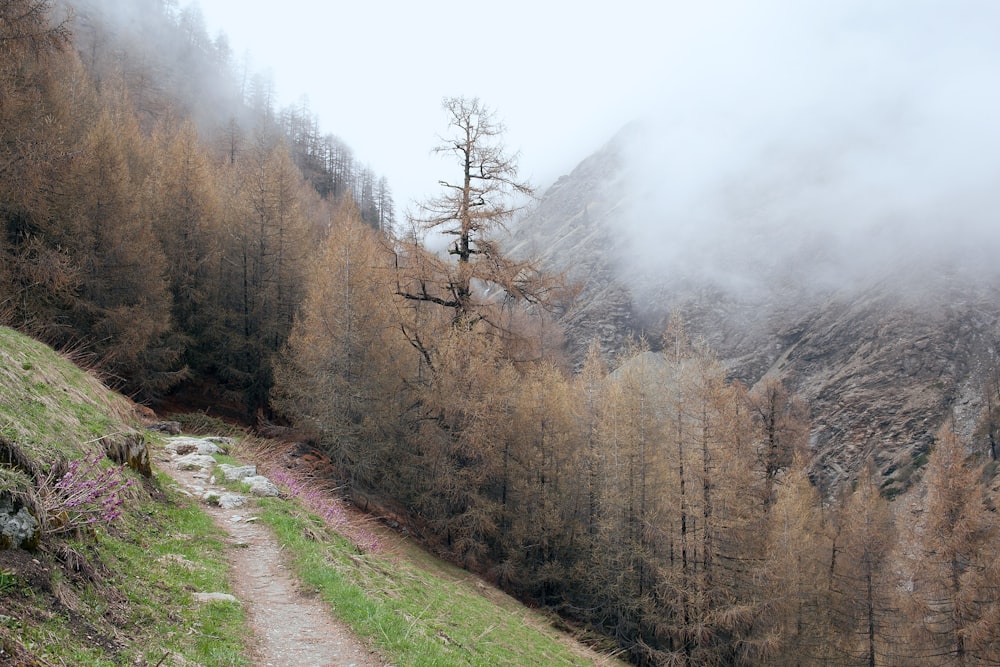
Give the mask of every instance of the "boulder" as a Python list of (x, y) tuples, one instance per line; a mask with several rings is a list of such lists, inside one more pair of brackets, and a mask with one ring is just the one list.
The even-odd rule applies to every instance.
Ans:
[(250, 465), (242, 466), (238, 466), (227, 464), (220, 464), (218, 467), (219, 471), (222, 472), (224, 479), (231, 481), (239, 481), (249, 477), (253, 477), (257, 475), (256, 466)]
[(249, 500), (248, 497), (238, 494), (227, 492), (222, 492), (215, 490), (211, 490), (204, 493), (201, 497), (205, 503), (219, 507), (223, 509), (233, 509), (244, 506)]
[(181, 470), (210, 470), (216, 463), (214, 458), (210, 456), (194, 453), (179, 457), (175, 462), (176, 467)]
[(205, 439), (219, 446), (223, 453), (228, 453), (230, 449), (236, 445), (236, 441), (232, 438), (220, 436), (210, 436)]
[(181, 432), (181, 426), (179, 422), (173, 421), (160, 421), (148, 426), (147, 429), (152, 431), (164, 433), (171, 435), (179, 435)]
[(152, 471), (148, 447), (144, 437), (141, 433), (129, 433), (122, 436), (106, 437), (101, 440), (108, 458), (121, 465), (128, 465), (131, 469), (148, 478), (152, 476)]
[(274, 483), (265, 476), (254, 475), (256, 476), (246, 477), (242, 481), (250, 485), (250, 493), (255, 496), (260, 497), (279, 497), (280, 491)]
[(164, 449), (182, 456), (193, 453), (205, 455), (224, 453), (223, 449), (208, 438), (198, 438), (186, 436), (169, 437)]
[(0, 494), (0, 550), (18, 548), (33, 550), (38, 546), (41, 536), (41, 527), (36, 518), (23, 506), (14, 502), (8, 495)]

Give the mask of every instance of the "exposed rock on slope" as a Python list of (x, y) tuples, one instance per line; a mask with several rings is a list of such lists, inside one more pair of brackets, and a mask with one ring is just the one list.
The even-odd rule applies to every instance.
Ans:
[(969, 441), (983, 413), (985, 386), (994, 369), (1000, 335), (1000, 281), (959, 268), (916, 262), (907, 270), (885, 266), (860, 278), (845, 275), (840, 284), (818, 287), (809, 280), (811, 258), (801, 257), (797, 265), (761, 266), (747, 282), (753, 288), (737, 290), (704, 277), (641, 269), (628, 257), (636, 239), (628, 239), (630, 207), (623, 166), (628, 129), (553, 185), (513, 233), (514, 250), (539, 256), (547, 267), (582, 283), (579, 300), (564, 316), (570, 357), (579, 364), (591, 340), (598, 339), (607, 354), (617, 353), (630, 333), (645, 333), (654, 347), (671, 313), (680, 313), (691, 336), (705, 340), (728, 365), (732, 376), (752, 385), (766, 374), (779, 375), (808, 401), (812, 412), (812, 440), (817, 474), (831, 484), (852, 476), (870, 455), (885, 476), (885, 489), (892, 494), (902, 488), (923, 461), (938, 428), (950, 417)]
[(624, 281), (620, 280), (617, 267), (622, 263), (625, 245), (615, 229), (624, 189), (619, 177), (621, 170), (621, 141), (613, 141), (585, 160), (568, 175), (561, 178), (547, 190), (537, 206), (509, 240), (512, 254), (538, 258), (549, 270), (566, 274), (570, 280), (579, 283), (581, 291), (574, 305), (561, 317), (570, 341), (571, 354), (579, 361), (582, 354), (578, 348), (597, 338), (605, 351), (620, 349), (630, 334), (637, 331), (632, 292)]

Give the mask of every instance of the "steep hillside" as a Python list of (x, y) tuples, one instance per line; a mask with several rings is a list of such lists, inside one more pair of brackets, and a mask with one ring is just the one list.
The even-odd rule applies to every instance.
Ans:
[[(345, 622), (390, 664), (497, 664), (616, 665), (620, 662), (586, 647), (558, 629), (556, 620), (526, 608), (473, 575), (439, 561), (396, 534), (346, 513), (339, 500), (287, 469), (278, 443), (261, 441), (232, 444), (233, 452), (248, 460), (256, 458), (282, 488), (282, 498), (264, 498), (241, 507), (239, 514), (252, 514), (253, 537), (236, 538), (216, 525), (197, 500), (208, 485), (204, 472), (186, 473), (188, 486), (177, 485), (163, 470), (177, 467), (178, 456), (168, 456), (161, 436), (143, 428), (134, 405), (51, 349), (12, 330), (0, 326), (0, 536), (9, 537), (14, 518), (31, 530), (18, 549), (0, 542), (0, 665), (199, 665), (225, 667), (256, 664), (250, 600), (229, 596), (246, 594), (238, 584), (251, 575), (270, 582), (266, 569), (283, 560), (300, 577), (287, 588), (314, 591), (313, 605)], [(259, 555), (262, 541), (270, 541), (274, 562), (254, 563), (255, 573), (233, 572), (234, 565), (247, 560), (248, 540)], [(140, 451), (148, 476), (111, 464), (105, 455)], [(306, 621), (294, 617), (279, 622), (304, 628), (291, 640), (299, 651)], [(183, 422), (210, 428), (223, 426), (203, 416)], [(368, 536), (366, 549), (344, 534)], [(237, 512), (229, 512), (224, 521), (231, 525)]]
[(645, 242), (654, 247), (658, 239), (636, 238), (635, 195), (627, 181), (636, 130), (629, 127), (551, 187), (513, 233), (511, 243), (518, 252), (537, 254), (550, 269), (565, 272), (582, 286), (579, 300), (564, 316), (570, 356), (579, 364), (590, 341), (596, 338), (611, 358), (622, 349), (622, 342), (628, 335), (645, 335), (655, 349), (671, 314), (680, 314), (691, 336), (706, 341), (729, 367), (730, 375), (751, 386), (766, 375), (779, 377), (806, 399), (811, 409), (815, 472), (830, 484), (852, 476), (870, 454), (884, 475), (888, 493), (898, 492), (923, 460), (939, 426), (953, 416), (960, 434), (971, 439), (983, 416), (987, 383), (994, 369), (1000, 332), (1000, 283), (985, 274), (963, 269), (960, 257), (937, 263), (914, 260), (909, 264), (888, 263), (861, 276), (823, 264), (824, 253), (800, 255), (794, 263), (758, 264), (721, 277), (719, 270), (699, 270), (697, 247), (685, 252), (683, 238), (673, 239), (659, 267), (637, 260), (632, 253)]

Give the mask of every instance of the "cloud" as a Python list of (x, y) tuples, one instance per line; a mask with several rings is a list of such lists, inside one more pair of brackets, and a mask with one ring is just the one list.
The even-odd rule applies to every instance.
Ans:
[(729, 287), (777, 277), (822, 286), (872, 277), (900, 267), (942, 261), (981, 270), (1000, 254), (1000, 95), (995, 64), (1000, 61), (1000, 4), (984, 1), (933, 2), (918, 0), (766, 1), (751, 3), (716, 3), (696, 14), (688, 13), (670, 30), (675, 41), (639, 138), (629, 149), (630, 214), (628, 232), (643, 266), (659, 275), (706, 277)]

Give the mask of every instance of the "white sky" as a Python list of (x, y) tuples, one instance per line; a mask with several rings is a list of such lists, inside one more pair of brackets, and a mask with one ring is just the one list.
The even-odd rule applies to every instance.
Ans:
[(663, 24), (668, 18), (658, 2), (647, 0), (581, 1), (357, 0), (336, 3), (311, 0), (198, 0), (211, 37), (221, 30), (228, 35), (236, 59), (249, 50), (254, 70), (272, 73), (282, 107), (306, 97), (324, 132), (332, 132), (354, 149), (355, 157), (389, 179), (401, 213), (411, 201), (437, 194), (437, 180), (451, 173), (429, 155), (446, 126), (440, 100), (446, 96), (478, 96), (507, 125), (507, 148), (521, 153), (521, 175), (541, 189), (599, 147), (636, 114), (664, 63), (665, 46)]
[[(223, 29), (237, 58), (249, 49), (256, 70), (271, 70), (283, 106), (306, 96), (324, 131), (334, 133), (353, 148), (356, 158), (390, 180), (400, 214), (413, 202), (439, 193), (437, 181), (454, 177), (455, 167), (432, 160), (430, 151), (446, 128), (440, 101), (445, 96), (477, 96), (507, 122), (507, 148), (521, 152), (521, 174), (542, 189), (600, 147), (625, 124), (641, 116), (652, 129), (629, 158), (632, 218), (621, 231), (639, 244), (634, 259), (654, 264), (726, 265), (731, 257), (774, 264), (804, 253), (803, 247), (843, 248), (843, 255), (879, 264), (886, 254), (944, 248), (964, 261), (976, 251), (994, 265), (1000, 249), (1000, 0), (431, 0), (198, 0), (211, 35)], [(732, 251), (719, 253), (720, 241)]]

